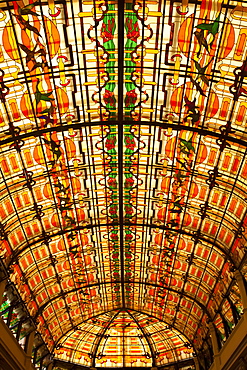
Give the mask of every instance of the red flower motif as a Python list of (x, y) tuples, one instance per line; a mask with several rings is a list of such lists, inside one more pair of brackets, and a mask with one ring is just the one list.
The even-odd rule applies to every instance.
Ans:
[(130, 206), (126, 206), (125, 208), (125, 212), (128, 214), (132, 214), (133, 212), (133, 208)]
[(106, 150), (110, 150), (115, 148), (116, 141), (116, 137), (109, 137), (111, 138), (107, 138), (105, 144), (106, 148), (108, 149)]
[(113, 233), (110, 235), (110, 236), (112, 240), (118, 240), (118, 235)]
[(137, 98), (137, 94), (134, 89), (133, 90), (127, 91), (126, 95), (125, 102), (126, 107), (133, 106), (135, 105)]
[(127, 148), (131, 150), (134, 150), (135, 146), (136, 146), (134, 138), (132, 138), (128, 136), (125, 138), (125, 143)]
[(108, 104), (112, 107), (116, 106), (115, 105), (115, 100), (114, 93), (108, 90), (106, 90), (103, 97), (104, 99), (104, 101), (106, 105)]
[(130, 177), (131, 178), (127, 178), (125, 181), (125, 187), (128, 188), (132, 188), (132, 187), (134, 183), (134, 179)]
[(117, 210), (117, 206), (114, 206), (110, 208), (110, 214), (112, 214), (112, 215), (116, 214)]
[(101, 36), (103, 39), (103, 41), (104, 43), (110, 41), (108, 40), (112, 40), (114, 36), (113, 35), (113, 30), (115, 26), (115, 19), (113, 18), (110, 20), (108, 20), (108, 24), (106, 25), (104, 22), (101, 31)]
[(113, 188), (117, 188), (117, 183), (115, 178), (111, 178), (111, 176), (108, 180), (108, 185)]
[(133, 25), (132, 24), (133, 20), (131, 18), (127, 18), (126, 21), (126, 26), (128, 30), (127, 34), (127, 38), (135, 42), (137, 42), (137, 40), (140, 35), (140, 31), (139, 27), (138, 22), (134, 22), (136, 23)]

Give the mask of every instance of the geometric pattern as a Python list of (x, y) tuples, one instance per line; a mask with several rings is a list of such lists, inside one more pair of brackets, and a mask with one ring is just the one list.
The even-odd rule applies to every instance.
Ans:
[(207, 357), (211, 344), (207, 322), (213, 321), (222, 344), (236, 323), (230, 310), (241, 314), (240, 295), (232, 274), (237, 268), (246, 275), (246, 226), (247, 222), (246, 195), (247, 158), (246, 153), (247, 68), (246, 49), (247, 22), (246, 9), (241, 2), (220, 0), (182, 1), (147, 0), (103, 1), (42, 1), (22, 0), (2, 3), (0, 17), (0, 187), (0, 254), (19, 293), (42, 338), (55, 358), (96, 367), (160, 366), (189, 358), (203, 352)]

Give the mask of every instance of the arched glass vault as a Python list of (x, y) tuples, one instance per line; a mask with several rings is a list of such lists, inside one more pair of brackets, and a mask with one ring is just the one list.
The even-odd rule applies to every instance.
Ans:
[[(192, 350), (184, 335), (180, 334), (176, 331), (172, 331), (164, 322), (145, 314), (134, 311), (124, 310), (118, 310), (109, 312), (84, 322), (75, 329), (71, 330), (64, 336), (55, 352), (63, 359), (72, 362), (87, 363), (97, 367), (140, 367), (147, 366), (151, 367), (156, 364), (155, 359), (159, 357), (159, 365), (166, 363), (168, 358), (172, 362), (176, 362), (180, 360), (184, 360), (191, 357)], [(75, 347), (78, 351), (73, 351)]]
[[(0, 256), (8, 273), (9, 283), (15, 286), (31, 327), (35, 326), (43, 345), (54, 358), (91, 367), (141, 367), (164, 366), (198, 356), (203, 369), (209, 369), (213, 353), (209, 322), (213, 323), (218, 345), (222, 346), (238, 321), (242, 312), (241, 296), (233, 274), (237, 269), (246, 277), (246, 180), (247, 170), (246, 149), (247, 70), (246, 61), (247, 3), (228, 0), (177, 1), (173, 0), (126, 0), (38, 1), (21, 0), (1, 3), (0, 25)], [(14, 295), (8, 285), (0, 311), (8, 324), (21, 317), (19, 313), (11, 310)]]

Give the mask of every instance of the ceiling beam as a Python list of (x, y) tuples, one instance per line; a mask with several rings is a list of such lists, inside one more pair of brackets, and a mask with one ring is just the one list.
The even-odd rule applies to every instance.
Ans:
[(131, 313), (129, 310), (127, 311), (140, 330), (142, 333), (147, 342), (151, 353), (152, 359), (152, 367), (155, 367), (156, 365), (155, 357), (155, 353), (153, 351), (152, 346), (148, 337), (145, 332), (144, 328), (142, 328), (136, 319)]
[[(194, 238), (194, 230), (190, 232), (186, 230), (180, 229), (174, 229), (167, 227), (164, 225), (133, 223), (130, 224), (123, 222), (123, 226), (130, 225), (136, 227), (144, 227), (168, 231), (176, 231), (176, 233), (188, 236)], [(221, 253), (225, 256), (235, 269), (237, 267), (235, 263), (230, 254), (226, 252), (223, 248), (216, 240), (212, 241), (206, 238), (205, 234), (201, 234), (197, 240), (210, 244), (214, 248), (218, 248)], [(14, 263), (19, 256), (29, 248), (41, 244), (45, 241), (45, 238), (41, 238), (27, 244), (21, 249), (16, 251), (11, 257), (8, 262), (8, 266)], [(113, 223), (109, 224), (90, 225), (82, 226), (78, 226), (72, 229), (78, 231), (87, 229), (91, 229), (103, 227), (108, 226), (119, 226), (119, 223)], [(62, 236), (72, 231), (69, 229), (64, 229), (57, 232), (53, 234), (49, 234), (49, 238), (51, 239), (58, 236)]]
[[(134, 122), (130, 121), (126, 121), (127, 124), (132, 124), (142, 126), (142, 125), (147, 126), (159, 127), (163, 129), (171, 128), (175, 131), (180, 132), (178, 131), (186, 130), (187, 132), (198, 133), (202, 136), (208, 136), (216, 138), (216, 139), (221, 138), (222, 134), (220, 132), (212, 131), (208, 129), (200, 127), (188, 126), (183, 125), (178, 121), (174, 120), (172, 124), (167, 122), (169, 120), (165, 120), (161, 122), (136, 121)], [(69, 128), (73, 128), (74, 130), (78, 130), (82, 128), (81, 121), (69, 125), (65, 121), (63, 125), (46, 128), (40, 128), (39, 130), (22, 133), (18, 134), (18, 139), (22, 140), (34, 137), (39, 137), (47, 133), (54, 132), (61, 132), (68, 131)], [(247, 147), (247, 142), (244, 136), (240, 138), (228, 135), (226, 141), (241, 145), (245, 148)], [(11, 137), (5, 138), (5, 134), (1, 139), (1, 145), (11, 144), (16, 138)], [(102, 121), (93, 122), (89, 122), (84, 124), (85, 127), (102, 126)], [(111, 125), (118, 125), (119, 122), (115, 120), (111, 120), (110, 122), (104, 121), (104, 126)]]
[(103, 331), (100, 335), (96, 344), (93, 355), (92, 362), (92, 367), (95, 367), (96, 360), (98, 348), (99, 348), (100, 343), (109, 327), (114, 320), (120, 312), (120, 310), (118, 310), (118, 312), (113, 316), (112, 317), (109, 321), (105, 327)]
[(185, 337), (187, 341), (191, 346), (194, 350), (195, 352), (195, 349), (192, 342), (191, 341), (187, 336), (186, 333), (182, 332), (177, 328), (173, 325), (169, 324), (166, 323), (166, 321), (162, 320), (151, 314), (149, 314), (145, 312), (140, 311), (133, 309), (129, 309), (134, 312), (140, 313), (147, 316), (151, 318), (153, 318), (157, 320), (162, 323), (164, 323), (166, 324), (169, 329), (170, 327), (169, 331), (170, 330), (173, 330), (170, 328), (173, 328), (174, 329), (181, 335)]
[(57, 339), (52, 348), (51, 353), (59, 346), (59, 343), (65, 335), (66, 335), (71, 331), (78, 329), (79, 329), (78, 327), (82, 324), (88, 322), (90, 320), (95, 319), (100, 316), (107, 314), (111, 312), (115, 312), (117, 310), (121, 311), (118, 309), (114, 309), (116, 310), (105, 311), (98, 314), (96, 314), (81, 321), (77, 324), (75, 326), (71, 327), (66, 331)]
[(123, 162), (123, 104), (123, 86), (124, 80), (123, 76), (124, 56), (124, 8), (125, 2), (122, 0), (118, 0), (118, 177), (119, 187), (118, 185), (119, 193), (119, 202), (118, 206), (119, 210), (120, 242), (120, 262), (121, 270), (120, 274), (121, 282), (122, 304), (123, 308), (125, 307), (125, 287), (124, 282), (125, 278), (124, 259), (124, 232), (123, 230), (124, 226), (123, 206), (124, 202), (123, 195), (123, 175), (124, 171)]
[[(76, 328), (80, 329), (79, 328), (79, 326), (85, 323), (90, 320), (110, 312), (118, 312), (112, 317), (114, 318), (122, 311), (126, 311), (133, 319), (133, 315), (129, 313), (131, 312), (130, 311), (134, 312), (139, 313), (148, 317), (148, 318), (152, 318), (157, 320), (165, 326), (164, 329), (168, 329), (172, 331), (172, 328), (176, 330), (179, 334), (185, 337), (187, 341), (191, 346), (194, 349), (193, 345), (185, 333), (183, 333), (177, 328), (169, 324), (164, 320), (162, 320), (153, 315), (133, 309), (118, 309), (120, 308), (113, 310), (105, 312), (103, 312), (100, 314), (95, 315), (85, 320), (83, 320), (76, 325)], [(71, 328), (61, 335), (59, 339), (55, 343), (51, 352), (53, 352), (56, 347), (58, 347), (63, 337), (69, 333), (69, 332), (74, 330), (75, 328)], [(100, 338), (101, 340), (103, 333), (102, 335), (101, 333)], [(110, 323), (114, 320), (110, 319)], [(109, 327), (109, 323), (108, 322), (107, 327), (108, 328)], [(154, 354), (152, 351), (152, 355), (154, 356)]]
[[(112, 282), (100, 282), (102, 283), (97, 283), (75, 288), (52, 297), (46, 303), (39, 307), (39, 308), (35, 316), (34, 315), (34, 319), (35, 321), (38, 317), (38, 316), (42, 314), (43, 310), (52, 302), (57, 300), (57, 299), (66, 297), (70, 294), (77, 292), (79, 290), (84, 289), (88, 289), (93, 288), (104, 285), (112, 285)], [(129, 281), (123, 283), (126, 284), (132, 284), (143, 285), (152, 287), (157, 288), (161, 288), (166, 291), (174, 293), (179, 295), (181, 293), (175, 289), (169, 287), (165, 287), (161, 286), (158, 284), (142, 282), (133, 281), (133, 283), (130, 279)], [(199, 301), (194, 297), (187, 293), (183, 292), (183, 294), (182, 295), (190, 300), (195, 302), (208, 317), (210, 319), (212, 319), (210, 314), (206, 307)], [(121, 281), (117, 281), (116, 283), (121, 283)], [(124, 309), (124, 307), (121, 308)], [(109, 312), (111, 311), (106, 311)]]

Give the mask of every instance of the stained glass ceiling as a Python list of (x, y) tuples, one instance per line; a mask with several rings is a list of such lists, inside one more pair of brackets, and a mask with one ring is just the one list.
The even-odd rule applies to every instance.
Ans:
[[(214, 321), (220, 332), (222, 324), (216, 317), (232, 287), (233, 270), (243, 268), (246, 257), (245, 242), (247, 174), (246, 149), (247, 70), (246, 63), (247, 3), (227, 0), (178, 1), (148, 0), (108, 1), (104, 0), (60, 1), (35, 1), (1, 1), (0, 24), (1, 43), (0, 54), (0, 130), (0, 165), (1, 177), (0, 218), (1, 254), (9, 273), (42, 337), (55, 358), (95, 367), (124, 366), (160, 366), (197, 355), (208, 337), (208, 321)], [(236, 306), (240, 305), (237, 287), (230, 297)]]

